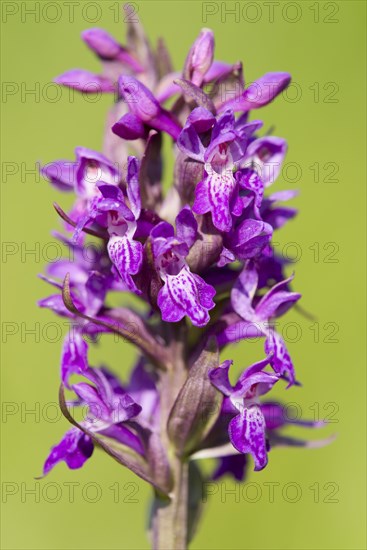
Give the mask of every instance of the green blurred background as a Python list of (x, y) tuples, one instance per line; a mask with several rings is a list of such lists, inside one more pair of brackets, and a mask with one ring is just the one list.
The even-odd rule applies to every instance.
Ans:
[[(313, 450), (281, 449), (272, 451), (267, 469), (250, 475), (246, 491), (225, 478), (209, 501), (192, 549), (365, 549), (364, 529), (365, 453), (364, 287), (365, 217), (365, 36), (366, 4), (362, 1), (328, 2), (237, 2), (237, 16), (225, 12), (236, 7), (234, 2), (145, 2), (133, 4), (153, 43), (162, 34), (171, 50), (176, 69), (181, 67), (189, 47), (203, 25), (214, 29), (216, 38), (216, 58), (231, 62), (242, 59), (248, 83), (268, 71), (289, 71), (297, 85), (284, 97), (255, 114), (265, 121), (265, 127), (276, 126), (275, 134), (288, 138), (287, 168), (273, 189), (300, 188), (300, 196), (293, 202), (300, 210), (299, 217), (276, 236), (281, 252), (297, 256), (295, 288), (303, 294), (302, 306), (317, 315), (317, 325), (294, 311), (282, 320), (290, 348), (302, 386), (277, 395), (307, 417), (334, 421), (316, 434), (301, 428), (288, 433), (315, 438), (337, 433), (337, 440), (328, 447)], [(72, 101), (65, 90), (55, 102), (55, 87), (47, 87), (54, 76), (75, 67), (98, 71), (98, 63), (78, 37), (84, 28), (102, 26), (124, 41), (124, 23), (116, 2), (74, 2), (73, 22), (66, 2), (2, 2), (2, 112), (2, 330), (2, 482), (3, 486), (2, 547), (8, 549), (140, 549), (149, 547), (145, 531), (150, 491), (144, 483), (98, 451), (81, 471), (69, 471), (63, 463), (44, 480), (36, 481), (50, 446), (57, 442), (69, 425), (56, 412), (61, 342), (66, 327), (47, 311), (37, 309), (36, 301), (52, 292), (36, 277), (47, 261), (61, 252), (52, 246), (51, 229), (61, 227), (51, 204), (55, 199), (67, 209), (71, 201), (30, 172), (37, 161), (48, 162), (58, 158), (73, 158), (73, 148), (78, 145), (100, 149), (105, 114), (112, 99), (107, 96), (92, 103), (76, 93)], [(104, 358), (125, 378), (133, 360), (133, 347), (106, 337), (92, 356), (95, 362)], [(262, 343), (244, 343), (232, 349), (238, 369), (262, 354)], [(39, 20), (26, 11), (37, 5)], [(269, 496), (270, 486), (274, 487), (274, 499)]]

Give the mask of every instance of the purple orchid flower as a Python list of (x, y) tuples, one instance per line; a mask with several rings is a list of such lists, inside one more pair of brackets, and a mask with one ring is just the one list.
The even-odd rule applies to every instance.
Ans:
[(209, 311), (215, 306), (213, 299), (216, 290), (206, 283), (199, 275), (192, 273), (185, 260), (191, 245), (196, 241), (197, 223), (190, 209), (185, 207), (176, 218), (176, 224), (177, 238), (174, 234), (174, 228), (166, 222), (161, 222), (151, 232), (152, 247), (155, 266), (164, 284), (158, 295), (158, 305), (161, 310), (163, 320), (169, 322), (177, 322), (187, 315), (195, 326), (201, 327), (206, 325), (209, 321)]
[[(86, 368), (85, 375), (93, 384), (81, 382), (73, 385), (72, 388), (78, 397), (77, 406), (88, 407), (88, 414), (80, 425), (90, 432), (111, 437), (141, 453), (143, 448), (138, 438), (127, 428), (122, 424), (140, 414), (141, 408), (123, 389), (119, 384), (112, 386), (111, 381), (112, 376), (109, 372), (107, 379), (106, 373), (102, 370)], [(63, 437), (59, 444), (53, 447), (45, 462), (43, 472), (45, 476), (59, 461), (65, 461), (70, 469), (76, 469), (82, 467), (88, 458), (92, 455), (94, 446), (92, 439), (80, 429), (72, 428)]]
[[(141, 267), (143, 247), (141, 243), (133, 239), (137, 226), (137, 221), (141, 212), (141, 203), (138, 178), (139, 164), (135, 157), (129, 157), (127, 175), (127, 197), (131, 208), (126, 205), (126, 201), (120, 188), (102, 182), (98, 187), (99, 196), (95, 197), (88, 212), (78, 223), (73, 239), (76, 241), (84, 227), (91, 222), (97, 219), (106, 225), (109, 236), (107, 248), (109, 256), (119, 275), (129, 290), (139, 294), (140, 292), (137, 288), (131, 275), (136, 275)], [(98, 216), (104, 215), (103, 222)]]
[(258, 276), (257, 271), (253, 264), (249, 263), (242, 271), (231, 293), (231, 302), (234, 310), (247, 324), (254, 325), (256, 329), (261, 335), (266, 336), (265, 345), (265, 350), (267, 354), (272, 354), (271, 364), (277, 374), (287, 376), (291, 385), (295, 382), (294, 367), (283, 339), (275, 330), (271, 328), (271, 320), (276, 317), (285, 313), (294, 303), (300, 299), (301, 295), (284, 289), (294, 277), (292, 276), (276, 284), (253, 307), (253, 301), (258, 285)]
[[(216, 120), (212, 113), (203, 108), (198, 108), (193, 111), (188, 118), (187, 122), (178, 139), (177, 144), (181, 151), (194, 160), (205, 164), (205, 178), (198, 183), (195, 192), (195, 201), (193, 205), (193, 211), (199, 214), (211, 213), (214, 226), (220, 231), (227, 232), (232, 228), (232, 215), (239, 216), (243, 209), (243, 203), (239, 195), (239, 186), (233, 172), (244, 158), (250, 135), (260, 127), (261, 123), (256, 121), (248, 124), (236, 124), (233, 112), (228, 110)], [(204, 147), (199, 135), (211, 129), (211, 137), (208, 146)]]
[(251, 453), (255, 462), (255, 470), (262, 470), (267, 465), (267, 456), (265, 430), (265, 420), (260, 407), (259, 396), (269, 392), (273, 386), (280, 378), (276, 375), (268, 373), (263, 370), (269, 363), (269, 357), (251, 366), (245, 370), (234, 387), (229, 383), (228, 371), (233, 362), (227, 360), (217, 368), (209, 371), (209, 376), (212, 384), (228, 398), (232, 406), (239, 412), (230, 422), (228, 430), (231, 443), (240, 453)]
[[(211, 479), (228, 474), (241, 482), (248, 473), (249, 455), (253, 457), (255, 471), (267, 466), (269, 450), (281, 445), (315, 447), (331, 440), (307, 441), (286, 436), (281, 430), (289, 424), (318, 429), (323, 423), (288, 418), (279, 402), (262, 400), (279, 380), (297, 384), (292, 360), (282, 337), (276, 332), (276, 320), (298, 301), (301, 295), (289, 289), (293, 276), (285, 277), (286, 260), (274, 254), (273, 234), (297, 214), (294, 208), (281, 204), (295, 197), (295, 191), (268, 192), (280, 173), (288, 145), (283, 138), (258, 133), (264, 123), (250, 119), (250, 112), (271, 103), (291, 81), (289, 73), (268, 73), (245, 88), (242, 64), (215, 61), (213, 31), (203, 28), (190, 48), (182, 70), (175, 71), (163, 39), (153, 50), (139, 22), (129, 18), (126, 47), (102, 29), (91, 28), (81, 36), (103, 65), (100, 75), (77, 69), (61, 75), (56, 81), (85, 93), (115, 91), (115, 102), (107, 117), (102, 153), (78, 146), (75, 161), (58, 160), (43, 167), (42, 174), (60, 191), (74, 191), (76, 200), (69, 216), (55, 204), (67, 232), (73, 231), (73, 238), (57, 235), (68, 248), (70, 255), (50, 265), (42, 278), (57, 290), (38, 304), (71, 322), (62, 348), (60, 402), (62, 412), (73, 426), (51, 451), (44, 465), (44, 475), (62, 460), (71, 470), (83, 467), (96, 446), (154, 487), (151, 526), (154, 548), (186, 548), (200, 512), (201, 496), (193, 490), (206, 478), (198, 465), (198, 459), (215, 458), (218, 462)], [(89, 361), (90, 348), (101, 333), (112, 333), (138, 350), (139, 354), (128, 384), (104, 367), (92, 368)], [(246, 368), (234, 385), (229, 380), (231, 361), (220, 362), (220, 351), (230, 343), (256, 337), (264, 338), (266, 358)], [(175, 158), (172, 186), (166, 193), (162, 151), (168, 135)], [(109, 305), (112, 290), (123, 300), (133, 297), (136, 308)], [(70, 411), (72, 407), (86, 407), (88, 414), (79, 423)], [(65, 401), (64, 390), (74, 392), (74, 400)], [(87, 247), (92, 235), (96, 246)]]

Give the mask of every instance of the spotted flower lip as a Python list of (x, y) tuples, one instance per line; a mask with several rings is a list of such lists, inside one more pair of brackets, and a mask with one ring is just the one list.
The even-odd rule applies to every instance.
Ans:
[(201, 327), (206, 325), (210, 319), (208, 311), (215, 307), (213, 300), (215, 289), (209, 285), (198, 275), (192, 273), (185, 260), (191, 244), (195, 241), (197, 225), (194, 217), (189, 208), (184, 208), (176, 218), (176, 224), (177, 238), (174, 234), (174, 228), (169, 224), (162, 222), (155, 227), (151, 233), (152, 247), (155, 265), (164, 284), (158, 295), (158, 305), (162, 313), (162, 319), (167, 322), (177, 322), (187, 315), (195, 326)]
[(240, 453), (251, 453), (255, 462), (255, 470), (262, 470), (267, 465), (267, 457), (265, 427), (265, 420), (260, 407), (258, 397), (270, 391), (273, 385), (279, 380), (278, 376), (268, 373), (263, 370), (269, 362), (271, 356), (247, 368), (234, 386), (230, 385), (228, 374), (232, 361), (226, 361), (217, 368), (209, 371), (209, 376), (212, 383), (216, 388), (229, 398), (232, 404), (238, 412), (230, 421), (228, 429), (231, 443)]
[[(294, 191), (269, 190), (279, 177), (287, 150), (286, 140), (267, 133), (254, 111), (271, 103), (291, 82), (287, 72), (269, 72), (246, 87), (242, 63), (226, 63), (216, 60), (214, 34), (209, 28), (202, 29), (189, 49), (181, 70), (175, 69), (163, 38), (154, 50), (139, 22), (127, 17), (126, 46), (102, 29), (92, 27), (82, 33), (82, 39), (102, 65), (98, 75), (83, 69), (74, 69), (57, 77), (55, 81), (85, 93), (114, 92), (114, 104), (107, 116), (102, 152), (77, 146), (74, 160), (59, 159), (42, 167), (42, 174), (58, 191), (74, 193), (75, 200), (69, 212), (54, 205), (63, 222), (63, 233), (55, 233), (69, 256), (50, 263), (41, 279), (52, 286), (52, 293), (38, 303), (71, 324), (62, 344), (59, 399), (62, 413), (72, 426), (48, 454), (43, 470), (45, 476), (61, 461), (74, 470), (84, 466), (96, 447), (154, 487), (151, 526), (155, 548), (186, 548), (201, 506), (201, 496), (191, 489), (209, 479), (218, 479), (227, 474), (242, 482), (252, 461), (256, 472), (266, 467), (271, 451), (278, 446), (319, 447), (331, 439), (312, 441), (290, 437), (282, 432), (289, 425), (317, 429), (325, 424), (286, 416), (282, 404), (267, 397), (276, 385), (279, 390), (299, 384), (286, 342), (276, 330), (277, 319), (297, 303), (302, 295), (292, 290), (294, 275), (288, 276), (288, 262), (276, 252), (273, 235), (297, 214), (295, 207), (284, 204), (297, 196)], [(229, 344), (263, 337), (265, 357), (242, 371), (234, 384), (230, 380), (232, 360), (220, 361), (220, 352), (230, 353)], [(113, 371), (103, 365), (91, 366), (92, 349), (99, 340), (106, 340), (114, 334), (118, 358)], [(130, 378), (126, 376), (125, 343), (136, 348), (138, 355)], [(211, 475), (201, 470), (199, 460), (209, 458), (218, 461)], [(162, 160), (168, 146), (172, 148), (173, 164)], [(73, 410), (76, 406), (86, 412), (81, 421)], [(65, 392), (74, 396), (68, 401)]]

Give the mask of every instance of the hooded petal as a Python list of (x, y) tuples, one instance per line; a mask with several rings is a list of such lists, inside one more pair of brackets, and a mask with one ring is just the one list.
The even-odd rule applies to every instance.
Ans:
[(188, 123), (182, 130), (178, 137), (177, 142), (178, 148), (190, 158), (204, 163), (204, 154), (205, 150), (203, 145), (194, 126)]
[(112, 132), (123, 139), (128, 140), (133, 140), (145, 137), (147, 133), (147, 130), (144, 124), (139, 117), (132, 113), (125, 113), (112, 127)]
[(189, 206), (185, 206), (180, 212), (176, 218), (176, 230), (177, 238), (182, 241), (190, 248), (194, 243), (197, 237), (198, 225), (194, 216)]
[(228, 397), (232, 394), (233, 388), (229, 380), (229, 370), (234, 361), (231, 360), (226, 360), (216, 368), (210, 370), (208, 374), (211, 382), (218, 390)]

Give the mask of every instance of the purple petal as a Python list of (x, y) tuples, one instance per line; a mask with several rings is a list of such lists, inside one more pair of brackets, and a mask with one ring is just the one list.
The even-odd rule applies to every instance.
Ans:
[(220, 136), (234, 131), (235, 125), (235, 120), (233, 112), (234, 111), (228, 110), (221, 114), (214, 126), (211, 138), (212, 141), (216, 140)]
[(256, 268), (252, 265), (247, 265), (242, 271), (231, 292), (231, 303), (234, 310), (246, 321), (251, 321), (254, 317), (255, 312), (252, 306), (252, 302), (258, 285), (258, 276)]
[(63, 85), (77, 90), (87, 94), (89, 93), (94, 94), (101, 92), (108, 92), (112, 93), (116, 90), (114, 84), (110, 79), (90, 72), (85, 70), (75, 69), (66, 72), (54, 79), (57, 84)]
[(218, 261), (217, 264), (218, 267), (223, 267), (230, 263), (234, 262), (236, 259), (235, 255), (227, 248), (223, 247)]
[(287, 151), (287, 143), (284, 139), (273, 136), (264, 136), (266, 137), (259, 138), (250, 143), (246, 152), (246, 158), (250, 158), (252, 164), (255, 164), (256, 169), (265, 187), (271, 185), (277, 178), (281, 170), (283, 161)]
[(136, 157), (130, 156), (128, 158), (127, 181), (127, 193), (129, 200), (131, 209), (134, 215), (136, 220), (139, 218), (141, 210), (141, 200), (140, 193), (139, 176), (140, 162)]
[(216, 120), (215, 116), (209, 110), (202, 107), (196, 107), (190, 114), (187, 119), (186, 126), (190, 125), (194, 127), (197, 133), (202, 133), (206, 132), (212, 128)]
[(122, 75), (119, 80), (119, 89), (129, 107), (130, 111), (142, 120), (147, 122), (158, 115), (161, 109), (159, 104), (150, 90), (143, 84), (135, 78), (131, 76)]
[(183, 74), (185, 79), (190, 79), (195, 85), (200, 86), (205, 75), (213, 62), (214, 50), (214, 35), (212, 30), (204, 28), (200, 33), (191, 48), (185, 63)]
[(230, 343), (237, 343), (244, 339), (259, 338), (264, 336), (263, 328), (258, 324), (245, 321), (241, 321), (228, 326), (220, 331), (217, 335), (218, 344), (221, 348)]
[(245, 169), (243, 170), (238, 170), (235, 177), (239, 184), (241, 188), (253, 193), (255, 197), (255, 215), (259, 217), (259, 210), (261, 206), (263, 198), (264, 190), (264, 184), (262, 180), (255, 170), (249, 169)]
[[(251, 399), (262, 395), (268, 393), (279, 380), (279, 376), (266, 372), (251, 372), (258, 365), (254, 365), (246, 370), (241, 376), (235, 387), (231, 397), (235, 400), (241, 399)], [(269, 363), (269, 359), (258, 363), (263, 368)]]
[(316, 421), (300, 419), (297, 418), (293, 419), (288, 417), (287, 412), (288, 408), (280, 403), (276, 402), (262, 402), (261, 405), (261, 409), (263, 413), (265, 420), (267, 429), (272, 430), (280, 428), (287, 424), (291, 424), (300, 426), (304, 427), (315, 428), (323, 427), (328, 422), (320, 421)]
[(115, 165), (108, 160), (105, 156), (98, 152), (84, 147), (77, 147), (75, 150), (77, 160), (76, 181), (76, 190), (81, 197), (90, 199), (98, 195), (97, 185), (102, 183), (118, 185), (119, 179), (119, 172)]
[(144, 455), (145, 449), (141, 441), (141, 439), (125, 426), (121, 424), (117, 425), (113, 425), (100, 432), (100, 434), (108, 437), (114, 439), (120, 443), (129, 447), (141, 455)]
[(77, 428), (71, 428), (63, 437), (59, 444), (53, 447), (45, 462), (43, 470), (44, 475), (48, 474), (58, 462), (65, 461), (67, 465), (70, 469), (77, 469), (82, 467), (88, 458), (92, 455), (94, 447), (91, 438)]
[(137, 116), (142, 121), (148, 124), (153, 128), (169, 133), (176, 140), (181, 131), (181, 126), (172, 114), (162, 108), (150, 90), (143, 84), (132, 76), (120, 76), (119, 83), (119, 88), (121, 93), (129, 107), (130, 112)]
[(72, 317), (72, 315), (66, 307), (63, 301), (61, 294), (55, 294), (43, 299), (37, 302), (39, 307), (51, 309), (53, 312), (59, 315), (68, 317)]
[(42, 167), (41, 171), (41, 175), (45, 178), (60, 191), (72, 191), (75, 183), (75, 173), (76, 163), (69, 161), (71, 160), (60, 159), (62, 160), (57, 160)]
[(211, 383), (221, 392), (226, 396), (230, 396), (233, 392), (233, 388), (229, 380), (229, 370), (234, 361), (230, 360), (226, 360), (216, 368), (210, 369), (208, 373)]
[(289, 382), (289, 387), (295, 383), (295, 373), (293, 364), (283, 339), (275, 330), (271, 330), (265, 341), (265, 353), (269, 354), (272, 353), (273, 355), (270, 361), (270, 363), (275, 372), (280, 375), (285, 377)]
[(174, 229), (172, 225), (167, 222), (161, 222), (158, 224), (152, 229), (151, 233), (151, 237), (154, 239), (162, 238), (167, 239), (174, 237)]
[(162, 108), (157, 116), (150, 119), (149, 124), (152, 128), (165, 132), (171, 136), (176, 141), (182, 130), (182, 126), (175, 117), (175, 116), (165, 109)]
[(128, 238), (127, 236), (122, 237), (114, 236), (110, 238), (107, 249), (109, 256), (112, 262), (116, 267), (123, 281), (131, 291), (137, 293), (138, 291), (136, 286), (131, 276), (137, 274), (139, 271), (142, 263), (143, 251), (143, 247), (141, 243)]
[(259, 321), (269, 320), (271, 317), (283, 315), (293, 304), (295, 302), (299, 300), (301, 296), (299, 293), (285, 291), (283, 288), (287, 286), (293, 279), (293, 274), (292, 276), (276, 284), (266, 293), (258, 303), (255, 309), (256, 311), (256, 316)]
[(211, 169), (211, 173), (207, 175), (205, 179), (198, 183), (195, 192), (195, 201), (192, 208), (195, 213), (200, 214), (211, 212), (213, 223), (216, 228), (220, 231), (229, 231), (232, 226), (232, 218), (230, 208), (230, 202), (236, 186), (236, 182), (231, 172), (229, 171), (222, 174), (218, 174)]
[(212, 476), (212, 480), (216, 480), (226, 475), (232, 475), (235, 480), (240, 481), (244, 481), (246, 474), (248, 463), (247, 455), (241, 454), (235, 454), (235, 455), (223, 457), (219, 459), (219, 463), (217, 467)]
[(123, 139), (129, 140), (133, 140), (145, 137), (147, 133), (146, 127), (139, 117), (132, 113), (127, 113), (120, 118), (112, 127), (112, 132)]
[(273, 229), (270, 225), (258, 220), (247, 219), (243, 221), (233, 233), (229, 235), (225, 241), (227, 245), (234, 253), (238, 259), (243, 260), (254, 257), (259, 254), (270, 241)]
[(176, 232), (178, 239), (182, 241), (187, 244), (188, 248), (191, 248), (197, 237), (198, 225), (194, 216), (189, 206), (185, 206), (180, 212), (176, 218)]
[(82, 374), (89, 369), (87, 354), (88, 350), (88, 346), (83, 337), (78, 327), (74, 327), (66, 336), (64, 341), (61, 362), (61, 376), (63, 384), (67, 387), (69, 387), (69, 379), (72, 374)]
[(178, 148), (190, 158), (204, 163), (204, 148), (199, 137), (197, 132), (193, 125), (190, 124), (185, 126), (178, 137), (177, 143)]
[(242, 412), (234, 417), (229, 424), (229, 436), (232, 444), (240, 453), (251, 453), (254, 459), (255, 465), (255, 471), (262, 470), (267, 464), (267, 457), (265, 433), (265, 421), (262, 413), (260, 407), (254, 405), (248, 408), (244, 408)]
[(272, 101), (290, 84), (291, 77), (288, 73), (274, 72), (272, 73), (267, 73), (251, 84), (244, 92), (241, 96), (224, 103), (221, 107), (221, 111), (229, 107), (236, 111), (247, 111), (265, 106)]
[(211, 66), (205, 75), (204, 80), (205, 82), (209, 82), (213, 80), (216, 80), (232, 73), (233, 69), (233, 65), (229, 64), (225, 62), (214, 60)]
[(188, 267), (184, 267), (177, 276), (167, 275), (164, 285), (158, 295), (158, 299), (157, 303), (161, 310), (163, 320), (169, 322), (177, 322), (187, 315), (195, 326), (201, 327), (206, 325), (209, 321), (209, 317), (208, 310), (212, 309), (215, 305), (212, 299), (215, 294), (214, 288), (207, 284), (197, 275), (193, 275), (190, 271)]
[(81, 33), (82, 38), (86, 43), (97, 55), (103, 59), (116, 59), (120, 53), (121, 47), (119, 43), (108, 33), (104, 30), (99, 28), (92, 28), (86, 30)]
[(274, 229), (278, 229), (282, 227), (290, 220), (294, 218), (297, 214), (298, 210), (294, 208), (284, 207), (276, 207), (274, 208), (268, 209), (261, 213), (261, 216), (264, 221), (266, 220)]

